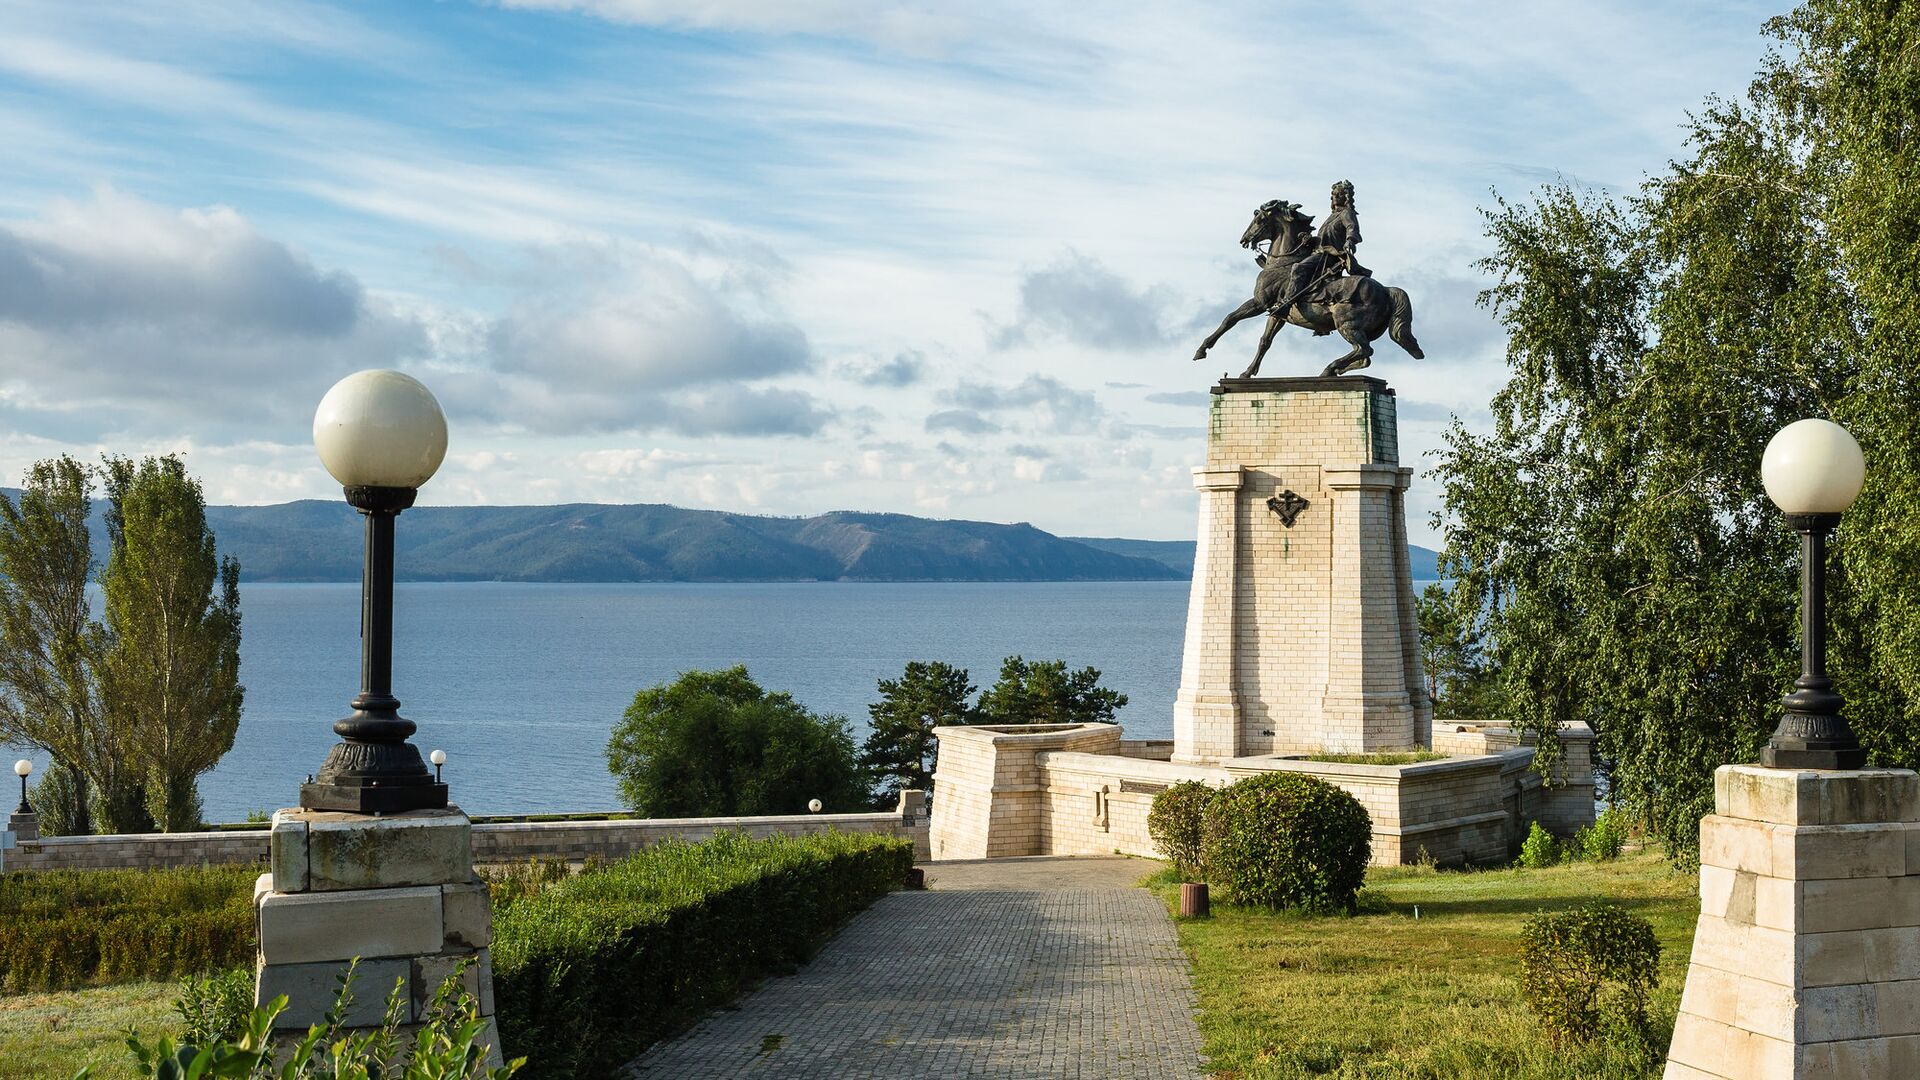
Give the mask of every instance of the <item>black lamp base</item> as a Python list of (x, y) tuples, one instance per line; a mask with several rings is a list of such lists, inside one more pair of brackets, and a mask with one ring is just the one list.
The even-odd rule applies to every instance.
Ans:
[(447, 808), (449, 799), (447, 786), (442, 783), (407, 785), (380, 783), (361, 785), (312, 782), (301, 784), (299, 804), (302, 809), (375, 815), (400, 813), (409, 811)]
[(350, 737), (333, 747), (318, 775), (301, 786), (299, 803), (302, 809), (365, 814), (389, 814), (416, 810), (443, 809), (448, 805), (448, 788), (429, 773), (415, 746), (403, 740), (389, 741), (393, 734), (412, 731), (413, 723), (397, 718), (368, 717), (359, 712), (335, 728), (358, 724), (362, 729), (387, 724), (396, 725), (377, 742)]
[(1824, 748), (1786, 747), (1770, 745), (1762, 749), (1761, 762), (1764, 767), (1782, 769), (1843, 770), (1858, 770), (1866, 767), (1867, 753), (1865, 749), (1857, 747), (1840, 749)]

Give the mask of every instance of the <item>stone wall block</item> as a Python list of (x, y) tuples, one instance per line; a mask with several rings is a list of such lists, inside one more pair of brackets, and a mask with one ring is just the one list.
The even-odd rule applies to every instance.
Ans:
[(1716, 807), (1724, 806), (1727, 816), (1798, 826), (1909, 822), (1920, 820), (1920, 777), (1908, 770), (1874, 769), (1843, 771), (1781, 770), (1752, 765), (1731, 766), (1716, 772)]
[(374, 818), (363, 815), (307, 811), (282, 811), (305, 819), (308, 829), (309, 888), (315, 891), (363, 889), (464, 882), (471, 877), (473, 862), (470, 822), (458, 809), (416, 811)]
[(449, 949), (480, 949), (491, 945), (491, 914), (489, 890), (485, 882), (476, 879), (465, 883), (441, 886), (445, 947)]
[(269, 862), (273, 884), (273, 891), (285, 893), (308, 892), (309, 880), (308, 824), (296, 811), (280, 810), (273, 814), (269, 843)]
[(261, 958), (271, 965), (378, 957), (402, 957), (440, 953), (444, 943), (440, 887), (407, 887), (373, 890), (270, 894), (261, 898), (258, 909)]
[[(475, 953), (456, 953), (416, 957), (411, 960), (410, 985), (413, 1021), (424, 1021), (432, 1001), (442, 984), (454, 975), (462, 963), (468, 964), (460, 979), (460, 988), (478, 1003), (483, 1001), (483, 993), (490, 997), (491, 983), (490, 965), (483, 968), (482, 961), (490, 959), (485, 949)], [(481, 1008), (481, 1015), (491, 1015), (491, 1008)]]
[(1896, 885), (1904, 885), (1907, 879), (1879, 876), (1868, 878), (1811, 880), (1798, 883), (1802, 912), (1799, 929), (1811, 933), (1851, 930), (1878, 929), (1901, 924), (1901, 914), (1896, 899)]
[(1771, 826), (1774, 841), (1773, 862), (1775, 875), (1801, 881), (1828, 879), (1904, 876), (1906, 829), (1896, 826), (1857, 824), (1792, 828)]
[[(257, 969), (256, 1006), (264, 1005), (280, 994), (288, 998), (288, 1008), (275, 1019), (275, 1030), (302, 1030), (321, 1021), (334, 1002), (339, 988), (339, 977), (347, 970), (348, 960), (334, 960), (310, 963), (264, 963)], [(410, 961), (404, 958), (362, 959), (355, 970), (353, 987), (354, 999), (346, 1015), (345, 1027), (373, 1027), (384, 1020), (386, 998), (398, 979), (404, 985), (410, 974)]]

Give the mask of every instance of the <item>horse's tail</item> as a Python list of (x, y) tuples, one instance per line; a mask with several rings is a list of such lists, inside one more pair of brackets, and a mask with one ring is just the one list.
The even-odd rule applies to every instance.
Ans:
[(1398, 287), (1390, 287), (1387, 291), (1392, 303), (1392, 310), (1389, 323), (1389, 337), (1415, 359), (1424, 359), (1424, 354), (1412, 331), (1412, 308), (1407, 293)]

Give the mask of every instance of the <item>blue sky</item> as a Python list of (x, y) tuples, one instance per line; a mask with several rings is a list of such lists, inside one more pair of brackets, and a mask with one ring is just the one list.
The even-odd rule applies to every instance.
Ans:
[[(399, 366), (432, 385), (450, 414), (454, 449), (423, 503), (653, 502), (786, 514), (865, 509), (1033, 523), (1066, 534), (1191, 537), (1206, 385), (1250, 356), (1257, 325), (1234, 332), (1203, 365), (1188, 361), (1199, 338), (1250, 289), (1253, 267), (1235, 242), (1256, 204), (1283, 196), (1322, 214), (1332, 180), (1355, 182), (1369, 267), (1413, 296), (1424, 364), (1384, 345), (1373, 370), (1400, 392), (1403, 453), (1430, 450), (1453, 413), (1476, 425), (1501, 378), (1501, 340), (1474, 304), (1481, 207), (1557, 178), (1624, 192), (1682, 150), (1684, 115), (1710, 93), (1741, 93), (1765, 48), (1758, 27), (1778, 7), (1744, 4), (1076, 5), (628, 0), (328, 4), (0, 2), (0, 477), (48, 454), (182, 450), (216, 502), (336, 496), (307, 441), (312, 406), (335, 378), (365, 366)], [(1286, 330), (1266, 373), (1313, 374), (1341, 348)], [(1410, 509), (1415, 540), (1426, 535), (1433, 486), (1418, 481)]]

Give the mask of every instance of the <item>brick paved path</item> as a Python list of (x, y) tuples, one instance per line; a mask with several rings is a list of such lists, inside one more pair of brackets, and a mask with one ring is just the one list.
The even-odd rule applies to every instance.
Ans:
[(1132, 885), (1153, 864), (1109, 857), (930, 864), (928, 892), (893, 894), (855, 918), (802, 972), (769, 981), (732, 1010), (717, 1013), (677, 1040), (656, 1046), (629, 1066), (626, 1076), (641, 1080), (772, 1076), (797, 1080), (955, 1080), (963, 1077), (1140, 1080), (1199, 1076), (1199, 1042), (1187, 963), (1160, 901)]

